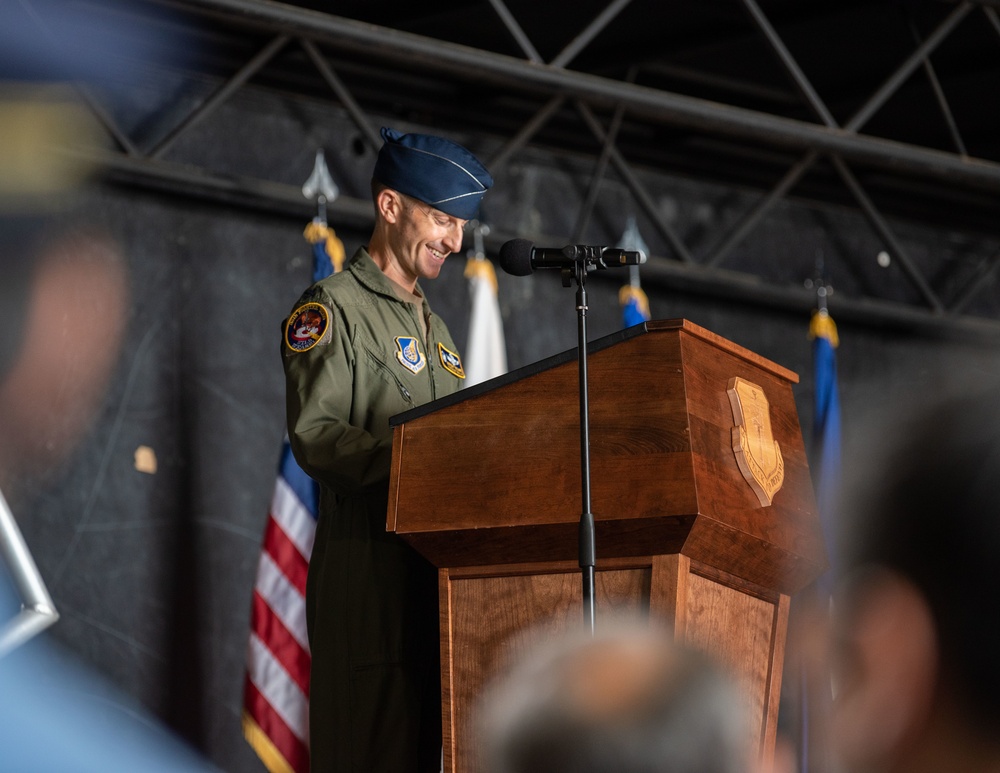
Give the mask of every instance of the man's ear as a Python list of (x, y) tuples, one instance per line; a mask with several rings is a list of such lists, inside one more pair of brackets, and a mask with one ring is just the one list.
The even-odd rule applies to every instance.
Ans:
[(384, 188), (379, 193), (376, 199), (376, 203), (379, 215), (386, 221), (390, 223), (396, 223), (403, 208), (403, 204), (402, 197), (395, 190)]
[(918, 741), (928, 720), (938, 676), (938, 646), (934, 622), (928, 605), (915, 586), (896, 574), (882, 571), (870, 574), (857, 588), (852, 610), (847, 615), (842, 632), (845, 657), (833, 714), (833, 743), (849, 770), (882, 765), (899, 757), (905, 748)]

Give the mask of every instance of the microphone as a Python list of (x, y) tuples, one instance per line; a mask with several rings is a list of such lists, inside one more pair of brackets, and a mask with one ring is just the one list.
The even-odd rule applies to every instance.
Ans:
[(583, 263), (586, 268), (606, 269), (619, 266), (639, 265), (645, 262), (645, 256), (639, 252), (601, 246), (571, 245), (561, 248), (547, 248), (535, 247), (528, 239), (516, 238), (503, 244), (499, 253), (499, 262), (504, 271), (515, 276), (526, 276), (535, 270), (548, 268), (565, 269)]

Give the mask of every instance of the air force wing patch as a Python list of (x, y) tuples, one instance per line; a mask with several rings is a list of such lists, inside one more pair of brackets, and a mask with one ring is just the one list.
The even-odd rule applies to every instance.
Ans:
[(426, 359), (419, 349), (418, 342), (415, 337), (409, 337), (401, 336), (394, 339), (397, 348), (395, 353), (396, 357), (403, 366), (415, 374), (420, 372), (426, 366)]
[(438, 342), (438, 348), (441, 364), (446, 370), (461, 379), (465, 379), (466, 375), (459, 355), (449, 350), (442, 344)]

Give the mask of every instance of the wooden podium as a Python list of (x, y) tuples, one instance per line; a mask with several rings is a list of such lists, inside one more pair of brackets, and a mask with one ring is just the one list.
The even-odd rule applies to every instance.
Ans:
[[(648, 322), (588, 344), (592, 506), (596, 522), (596, 624), (617, 611), (661, 618), (673, 623), (676, 638), (719, 657), (738, 675), (763, 759), (773, 756), (790, 595), (819, 575), (827, 562), (792, 390), (797, 375), (685, 320)], [(478, 768), (471, 715), (484, 684), (525, 646), (524, 632), (584, 625), (577, 531), (582, 507), (577, 353), (575, 349), (395, 417), (387, 528), (399, 534), (439, 568), (445, 772), (472, 773)]]

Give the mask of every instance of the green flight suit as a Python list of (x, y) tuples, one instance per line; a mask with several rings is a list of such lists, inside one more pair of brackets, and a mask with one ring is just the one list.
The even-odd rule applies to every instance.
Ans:
[(400, 300), (388, 279), (362, 247), (344, 270), (308, 288), (285, 324), (282, 358), (286, 376), (287, 417), (291, 447), (300, 466), (320, 483), (320, 512), (307, 583), (307, 621), (311, 647), (310, 722), (312, 771), (330, 772), (399, 773), (439, 771), (441, 747), (440, 665), (436, 569), (398, 537), (385, 531), (392, 435), (389, 417), (460, 389), (464, 374), (447, 326), (422, 303), (428, 324), (428, 340), (424, 342), (416, 304)]

